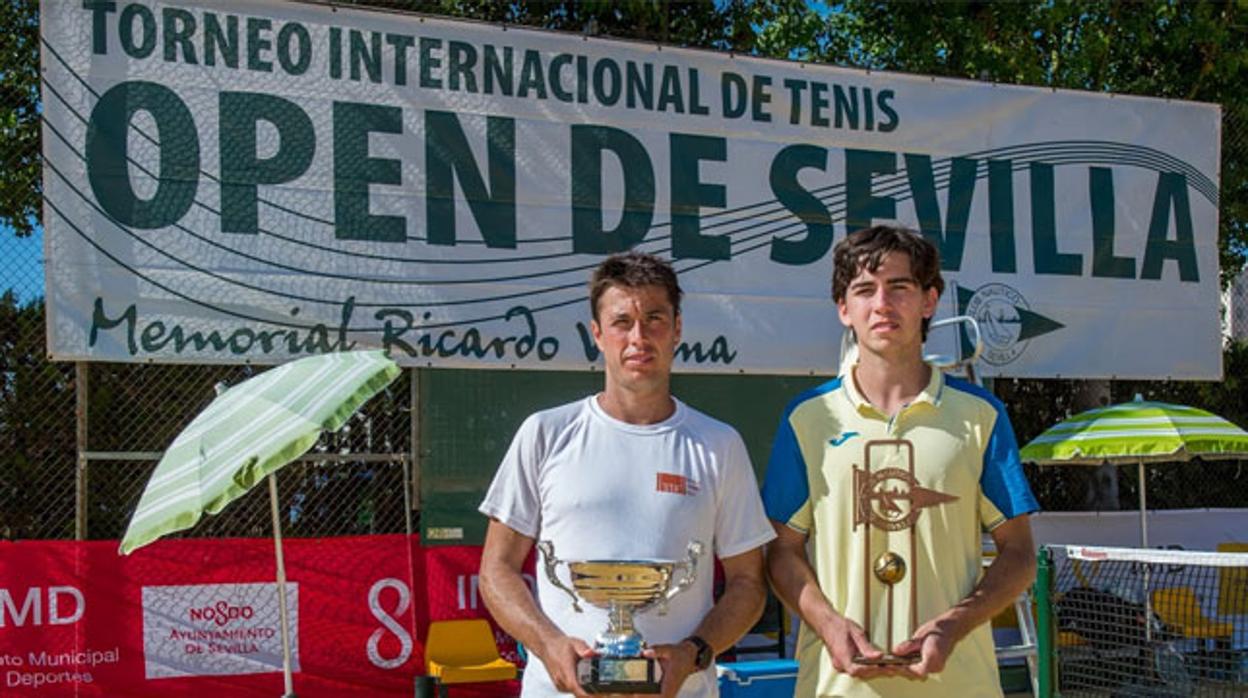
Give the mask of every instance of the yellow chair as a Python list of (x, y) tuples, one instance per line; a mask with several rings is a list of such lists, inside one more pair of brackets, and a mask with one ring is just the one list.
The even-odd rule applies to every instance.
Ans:
[(517, 665), (501, 658), (496, 645), (492, 629), (488, 621), (484, 619), (468, 619), (464, 620), (436, 621), (430, 624), (426, 645), (427, 674), (437, 683), (439, 696), (446, 698), (448, 684), (472, 683), (513, 680), (517, 675)]
[[(1243, 567), (1225, 567), (1219, 568), (1219, 576), (1218, 615), (1225, 616), (1248, 615), (1248, 563)], [(1242, 553), (1248, 553), (1248, 542), (1225, 542), (1217, 544), (1217, 552)]]
[(1151, 595), (1153, 609), (1162, 622), (1173, 628), (1187, 638), (1213, 640), (1230, 639), (1234, 632), (1233, 623), (1211, 619), (1203, 614), (1195, 592), (1189, 586), (1154, 590)]
[(1061, 648), (1085, 646), (1089, 643), (1083, 636), (1074, 631), (1060, 630), (1057, 637), (1057, 646)]

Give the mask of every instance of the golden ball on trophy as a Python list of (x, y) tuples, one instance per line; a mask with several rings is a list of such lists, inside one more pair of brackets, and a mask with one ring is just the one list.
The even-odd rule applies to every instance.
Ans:
[(884, 584), (892, 585), (902, 580), (906, 573), (906, 564), (904, 560), (899, 554), (890, 551), (882, 554), (875, 561), (873, 571), (876, 578)]

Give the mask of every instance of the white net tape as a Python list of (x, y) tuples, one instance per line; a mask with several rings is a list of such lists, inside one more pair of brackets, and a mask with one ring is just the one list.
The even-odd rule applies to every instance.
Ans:
[(1067, 558), (1071, 559), (1098, 562), (1111, 560), (1125, 562), (1165, 565), (1192, 565), (1227, 568), (1248, 568), (1248, 553), (1125, 548), (1116, 547), (1075, 546), (1065, 546)]

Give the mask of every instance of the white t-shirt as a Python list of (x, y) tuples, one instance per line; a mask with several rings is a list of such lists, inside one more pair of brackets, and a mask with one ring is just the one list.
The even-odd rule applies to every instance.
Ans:
[[(636, 628), (649, 645), (677, 642), (692, 633), (712, 606), (713, 557), (731, 557), (759, 547), (776, 535), (765, 515), (747, 451), (739, 434), (731, 427), (675, 401), (675, 413), (662, 423), (641, 426), (625, 423), (608, 416), (592, 397), (531, 415), (519, 428), (479, 511), (538, 541), (551, 541), (556, 559), (564, 561), (650, 559), (683, 560), (691, 540), (703, 543), (694, 585), (671, 599), (665, 617), (653, 609), (635, 616)], [(548, 582), (540, 552), (536, 573), (538, 605), (566, 633), (590, 643), (608, 627), (606, 611), (581, 603), (583, 613), (574, 612), (569, 596)], [(558, 695), (541, 661), (531, 661), (524, 673), (522, 695), (526, 698)], [(688, 677), (679, 695), (683, 698), (718, 695), (713, 668)], [(568, 569), (560, 564), (558, 576), (568, 584)]]

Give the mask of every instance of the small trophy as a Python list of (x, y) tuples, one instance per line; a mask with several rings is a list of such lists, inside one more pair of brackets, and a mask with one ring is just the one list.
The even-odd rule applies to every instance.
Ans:
[[(645, 560), (595, 560), (572, 562), (557, 560), (551, 541), (539, 541), (538, 546), (542, 553), (547, 577), (555, 587), (564, 591), (571, 597), (574, 610), (581, 613), (580, 599), (609, 613), (608, 627), (595, 638), (595, 656), (578, 660), (577, 668), (578, 681), (587, 692), (593, 694), (622, 693), (660, 693), (661, 668), (656, 660), (641, 655), (647, 645), (633, 623), (634, 615), (656, 607), (660, 615), (666, 614), (668, 600), (693, 585), (696, 577), (697, 561), (703, 550), (702, 542), (692, 540), (687, 547), (687, 559), (680, 561)], [(555, 574), (559, 563), (565, 564), (570, 571), (571, 589)], [(673, 581), (676, 571), (682, 572), (679, 581)]]
[[(864, 577), (864, 629), (871, 639), (873, 620), (871, 594), (873, 578), (884, 586), (884, 601), (886, 609), (884, 655), (873, 660), (859, 655), (853, 661), (860, 664), (883, 665), (903, 665), (917, 663), (921, 657), (916, 653), (900, 656), (891, 653), (898, 639), (909, 639), (917, 626), (917, 579), (915, 573), (908, 573), (907, 558), (914, 560), (916, 545), (915, 524), (923, 508), (955, 501), (957, 497), (920, 486), (915, 475), (914, 452), (913, 444), (906, 440), (871, 440), (864, 445), (864, 467), (853, 467), (854, 511), (854, 531), (863, 525)], [(887, 548), (873, 556), (871, 528), (890, 533), (907, 531), (904, 554)], [(894, 635), (895, 587), (909, 576), (909, 584), (902, 588), (909, 594), (909, 615), (901, 621), (902, 631)], [(873, 450), (888, 448), (892, 455), (883, 460), (888, 464), (879, 468), (872, 468)]]

